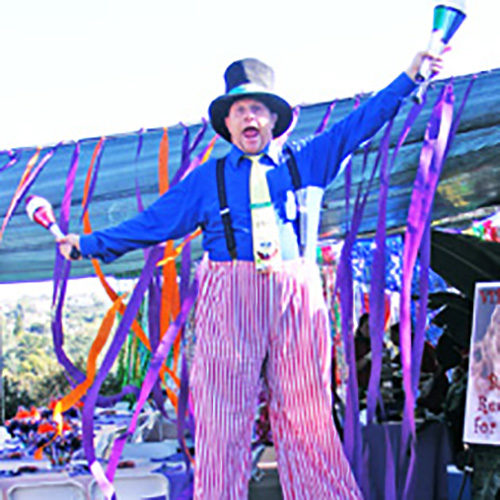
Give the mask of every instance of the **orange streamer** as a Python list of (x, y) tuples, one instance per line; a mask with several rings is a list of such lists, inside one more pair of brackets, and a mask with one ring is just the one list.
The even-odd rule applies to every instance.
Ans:
[(0, 231), (0, 241), (2, 240), (5, 229), (14, 209), (15, 204), (19, 193), (22, 189), (32, 170), (38, 160), (40, 154), (41, 148), (37, 147), (36, 151), (29, 160), (23, 173), (10, 203), (2, 224)]
[(165, 193), (169, 188), (168, 167), (169, 144), (168, 135), (168, 129), (165, 127), (163, 130), (163, 134), (159, 150), (158, 180), (159, 186), (159, 194), (161, 195)]
[(71, 392), (58, 401), (55, 405), (53, 411), (53, 419), (57, 424), (57, 433), (61, 434), (63, 425), (62, 414), (78, 402), (83, 397), (94, 380), (97, 366), (97, 359), (108, 339), (118, 311), (121, 305), (123, 305), (122, 299), (127, 295), (125, 293), (123, 297), (118, 297), (107, 312), (101, 324), (97, 335), (93, 342), (89, 351), (87, 362), (87, 376), (85, 380), (74, 388)]
[[(83, 198), (82, 203), (83, 207), (87, 202), (93, 170), (97, 157), (104, 141), (104, 136), (99, 141), (94, 150), (85, 181)], [(107, 281), (99, 262), (93, 258), (91, 261), (98, 278), (110, 299), (115, 303), (119, 297)], [(150, 352), (151, 346), (149, 340), (137, 320), (133, 320), (131, 328), (136, 336)], [(168, 156), (168, 135), (167, 138), (162, 140), (163, 147), (161, 152), (162, 164), (162, 172), (167, 166), (165, 160)], [(83, 217), (83, 227), (85, 235), (91, 233), (92, 229), (88, 212), (87, 210)], [(174, 406), (177, 407), (177, 397), (173, 391), (167, 387), (165, 379), (164, 383), (167, 393), (167, 395)], [(124, 313), (126, 308), (122, 301), (118, 301), (118, 309), (121, 315)], [(175, 384), (180, 388), (180, 380), (177, 377), (173, 378)], [(165, 366), (163, 366), (160, 372), (163, 378), (165, 373)], [(168, 170), (164, 178), (168, 179)], [(165, 137), (166, 129), (163, 136)]]

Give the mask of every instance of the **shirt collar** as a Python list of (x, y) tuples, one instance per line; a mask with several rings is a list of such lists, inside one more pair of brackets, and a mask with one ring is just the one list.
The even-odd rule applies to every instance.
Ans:
[[(266, 159), (276, 167), (280, 162), (280, 158), (282, 147), (275, 141), (271, 141), (262, 151), (263, 157), (268, 158)], [(240, 166), (240, 161), (246, 154), (233, 144), (229, 153), (229, 158), (231, 163), (236, 166)]]

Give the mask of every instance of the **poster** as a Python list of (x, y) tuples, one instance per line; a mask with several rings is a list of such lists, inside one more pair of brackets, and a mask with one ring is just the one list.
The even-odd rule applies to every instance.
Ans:
[(474, 302), (473, 322), (470, 349), (464, 432), (464, 442), (477, 444), (500, 445), (500, 282), (491, 282), (489, 283), (476, 283)]

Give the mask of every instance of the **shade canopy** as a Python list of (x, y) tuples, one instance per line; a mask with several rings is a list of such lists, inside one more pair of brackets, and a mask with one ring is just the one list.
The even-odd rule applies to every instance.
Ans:
[[(490, 207), (500, 204), (500, 96), (500, 69), (478, 74), (465, 108), (456, 137), (443, 170), (432, 212), (432, 219), (456, 218), (482, 207)], [(96, 185), (89, 211), (92, 228), (99, 229), (116, 223), (137, 213), (137, 186), (145, 207), (158, 197), (158, 152), (163, 130), (155, 129), (141, 133), (132, 133), (111, 137), (106, 140)], [(9, 223), (0, 246), (0, 283), (46, 280), (52, 278), (55, 250), (52, 236), (29, 220), (21, 202)], [(388, 229), (402, 228), (405, 223), (424, 133), (434, 103), (445, 81), (438, 81), (431, 87), (426, 104), (405, 142), (392, 169), (387, 214)], [(29, 191), (49, 199), (58, 215), (75, 144), (61, 144)], [(344, 179), (341, 174), (327, 189), (323, 203), (320, 233), (340, 239), (346, 230)], [(8, 152), (0, 153), (0, 217), (5, 214), (28, 161), (36, 148), (24, 148), (16, 151), (21, 156), (16, 165), (1, 171), (10, 158)], [(72, 232), (81, 232), (81, 207), (85, 178), (98, 137), (80, 141), (81, 151), (72, 198), (70, 228)], [(312, 134), (321, 122), (330, 103), (301, 106), (298, 123), (291, 136), (292, 140)], [(143, 267), (144, 259), (142, 251), (135, 251), (103, 267), (106, 273), (117, 275), (135, 272)], [(185, 128), (180, 125), (169, 128), (169, 174), (171, 179), (181, 164), (182, 146)], [(379, 185), (376, 178), (370, 190), (360, 232), (366, 234), (375, 230), (377, 223)], [(363, 152), (359, 151), (353, 157), (353, 182), (351, 200), (355, 197), (358, 185), (370, 174), (362, 171)], [(391, 148), (395, 144), (413, 102), (409, 99), (402, 106), (395, 120), (391, 138)], [(330, 118), (330, 124), (346, 115), (353, 109), (355, 98), (338, 101)], [(457, 109), (473, 76), (459, 77), (453, 82)], [(90, 262), (73, 263), (71, 277), (93, 276)], [(374, 163), (381, 132), (372, 143), (368, 157), (368, 168)], [(212, 154), (217, 157), (225, 154), (229, 147), (219, 138)], [(192, 155), (199, 153), (215, 135), (209, 129)], [(203, 125), (199, 123), (186, 128), (192, 139)], [(201, 254), (201, 242), (198, 237), (193, 246), (196, 257)], [(140, 156), (136, 158), (139, 139), (143, 142)], [(49, 148), (43, 148), (42, 156)]]

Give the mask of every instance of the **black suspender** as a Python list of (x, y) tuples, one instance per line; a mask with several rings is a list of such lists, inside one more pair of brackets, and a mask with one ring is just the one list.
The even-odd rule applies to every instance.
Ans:
[(225, 157), (218, 159), (216, 165), (217, 187), (219, 200), (220, 212), (223, 224), (227, 248), (230, 255), (234, 261), (237, 257), (235, 240), (231, 222), (230, 210), (227, 201), (225, 179), (224, 175)]
[[(237, 259), (236, 244), (231, 221), (230, 210), (227, 201), (226, 188), (224, 172), (226, 156), (217, 160), (216, 167), (217, 188), (219, 201), (220, 213), (223, 224), (227, 248), (230, 255), (233, 260)], [(300, 175), (295, 158), (289, 146), (285, 146), (284, 150), (288, 157), (286, 161), (294, 189), (296, 191), (302, 187)]]
[(292, 181), (293, 186), (295, 191), (298, 191), (302, 187), (302, 183), (300, 175), (295, 158), (290, 147), (287, 144), (284, 148), (286, 155), (288, 156), (287, 161), (287, 165)]

